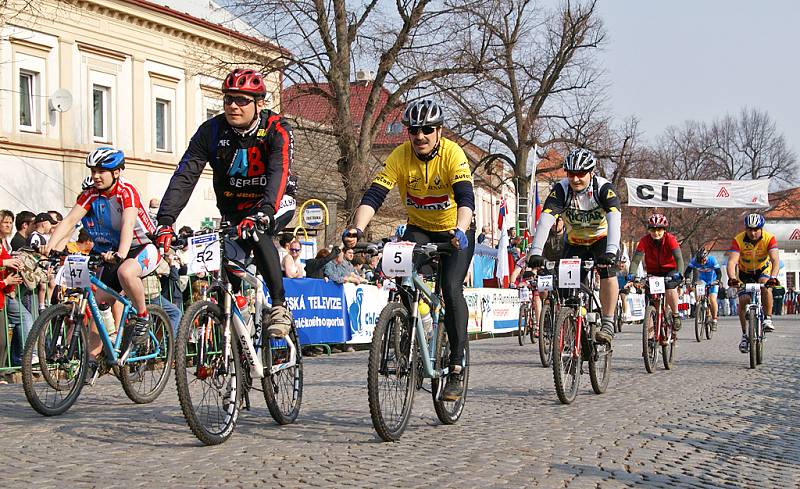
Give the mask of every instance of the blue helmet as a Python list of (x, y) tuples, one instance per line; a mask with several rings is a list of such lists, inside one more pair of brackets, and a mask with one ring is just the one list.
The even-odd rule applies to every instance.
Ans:
[(114, 170), (123, 167), (125, 162), (123, 152), (110, 147), (98, 147), (87, 155), (85, 164), (89, 168), (98, 168), (106, 170)]
[(744, 224), (746, 228), (757, 228), (759, 229), (764, 227), (765, 221), (764, 217), (760, 214), (756, 213), (752, 213), (747, 215), (744, 219)]
[(402, 225), (398, 225), (395, 232), (395, 236), (398, 238), (402, 238), (405, 233), (406, 229), (406, 225), (404, 224), (400, 224)]

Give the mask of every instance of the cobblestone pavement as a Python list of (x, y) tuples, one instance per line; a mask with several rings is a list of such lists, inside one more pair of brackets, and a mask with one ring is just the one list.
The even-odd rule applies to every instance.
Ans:
[(650, 487), (800, 487), (800, 431), (797, 426), (800, 323), (779, 318), (776, 332), (769, 336), (765, 365), (749, 371), (747, 357), (737, 352), (738, 326), (731, 320), (723, 320), (718, 335), (710, 342), (696, 343), (687, 323), (678, 346), (674, 370), (646, 374), (641, 357), (639, 329), (630, 324), (616, 339), (612, 381), (606, 394), (594, 395), (584, 374), (578, 399), (568, 407), (557, 402), (550, 369), (541, 368), (534, 345), (518, 346), (514, 337), (473, 342), (469, 398), (463, 418), (453, 427), (438, 424), (428, 393), (418, 391), (410, 425), (400, 443), (382, 443), (374, 433), (369, 416), (365, 378), (367, 353), (361, 352), (307, 359), (304, 403), (297, 424), (281, 427), (271, 421), (263, 399), (256, 400), (254, 411), (243, 413), (233, 438), (221, 446), (204, 447), (191, 435), (181, 414), (173, 383), (152, 405), (132, 405), (112, 376), (103, 377), (95, 387), (85, 389), (77, 403), (63, 417), (42, 418), (28, 406), (20, 385), (0, 386), (0, 487), (129, 487), (134, 486), (181, 487), (331, 487)]

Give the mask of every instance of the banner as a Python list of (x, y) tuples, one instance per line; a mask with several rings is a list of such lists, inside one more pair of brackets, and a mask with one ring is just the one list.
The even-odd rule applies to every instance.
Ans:
[(347, 343), (371, 343), (374, 329), (381, 312), (388, 301), (389, 291), (369, 284), (359, 285), (347, 283), (344, 286), (344, 294), (346, 302), (348, 323), (349, 330), (348, 335), (350, 339)]
[(472, 333), (483, 332), (501, 333), (517, 329), (520, 303), (519, 298), (519, 292), (515, 289), (481, 288), (483, 289), (465, 289), (464, 294), (468, 309), (468, 332)]
[(626, 178), (628, 194), (628, 206), (639, 207), (647, 207), (708, 208), (761, 208), (769, 206), (768, 195), (769, 179), (759, 180), (717, 181), (683, 180), (671, 181), (646, 179)]
[(318, 279), (287, 279), (283, 279), (287, 304), (293, 315), (301, 344), (324, 343), (343, 343), (349, 340), (349, 327), (346, 323), (346, 314), (344, 294), (342, 289), (342, 285)]

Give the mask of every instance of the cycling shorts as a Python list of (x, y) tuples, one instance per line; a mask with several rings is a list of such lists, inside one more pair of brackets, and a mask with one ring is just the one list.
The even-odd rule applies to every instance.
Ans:
[[(139, 277), (145, 277), (155, 271), (162, 257), (153, 243), (149, 244), (132, 247), (127, 255), (126, 259), (135, 259), (140, 267)], [(122, 292), (122, 287), (117, 273), (118, 269), (121, 264), (115, 264), (105, 263), (99, 276), (101, 281), (110, 288), (118, 292)]]
[[(716, 274), (712, 273), (708, 274), (700, 273), (698, 275), (698, 279), (706, 284), (710, 284), (716, 280)], [(707, 292), (710, 296), (710, 294), (718, 294), (719, 288), (718, 284), (707, 288)]]
[[(738, 279), (742, 284), (753, 283), (761, 283), (765, 282), (771, 277), (768, 275), (763, 273), (763, 270), (751, 273), (745, 272), (740, 271), (738, 275)], [(747, 295), (748, 296), (750, 295), (745, 289), (743, 285), (739, 290), (738, 295), (739, 297)]]
[[(566, 244), (561, 258), (567, 258), (578, 257), (584, 260), (594, 260), (596, 264), (598, 258), (606, 253), (606, 244), (607, 238), (604, 237), (589, 245), (578, 245), (567, 243)], [(616, 277), (616, 271), (614, 266), (597, 268), (598, 273), (601, 279), (606, 279)], [(584, 270), (582, 267), (581, 273), (583, 279)]]

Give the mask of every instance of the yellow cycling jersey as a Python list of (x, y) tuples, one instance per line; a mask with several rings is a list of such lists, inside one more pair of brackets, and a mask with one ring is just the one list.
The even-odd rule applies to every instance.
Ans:
[(461, 147), (446, 138), (441, 138), (438, 153), (433, 159), (427, 162), (419, 160), (413, 150), (410, 142), (406, 142), (394, 149), (387, 159), (382, 170), (372, 182), (390, 190), (397, 184), (401, 199), (407, 207), (408, 223), (431, 232), (449, 231), (456, 227), (457, 217), (457, 209), (452, 185), (459, 182), (472, 182), (472, 173), (466, 156)]
[(739, 253), (739, 257), (738, 266), (740, 271), (748, 273), (759, 272), (769, 275), (771, 266), (769, 255), (769, 251), (778, 248), (777, 241), (774, 235), (762, 229), (762, 236), (760, 240), (754, 243), (748, 240), (745, 232), (738, 233), (732, 242), (730, 251)]
[(608, 233), (607, 212), (618, 212), (621, 207), (619, 199), (610, 182), (602, 177), (594, 176), (588, 187), (583, 191), (576, 194), (569, 186), (568, 178), (562, 179), (554, 185), (543, 207), (543, 212), (557, 216), (561, 215), (564, 219), (567, 231), (567, 240), (571, 245), (588, 246), (606, 237)]

